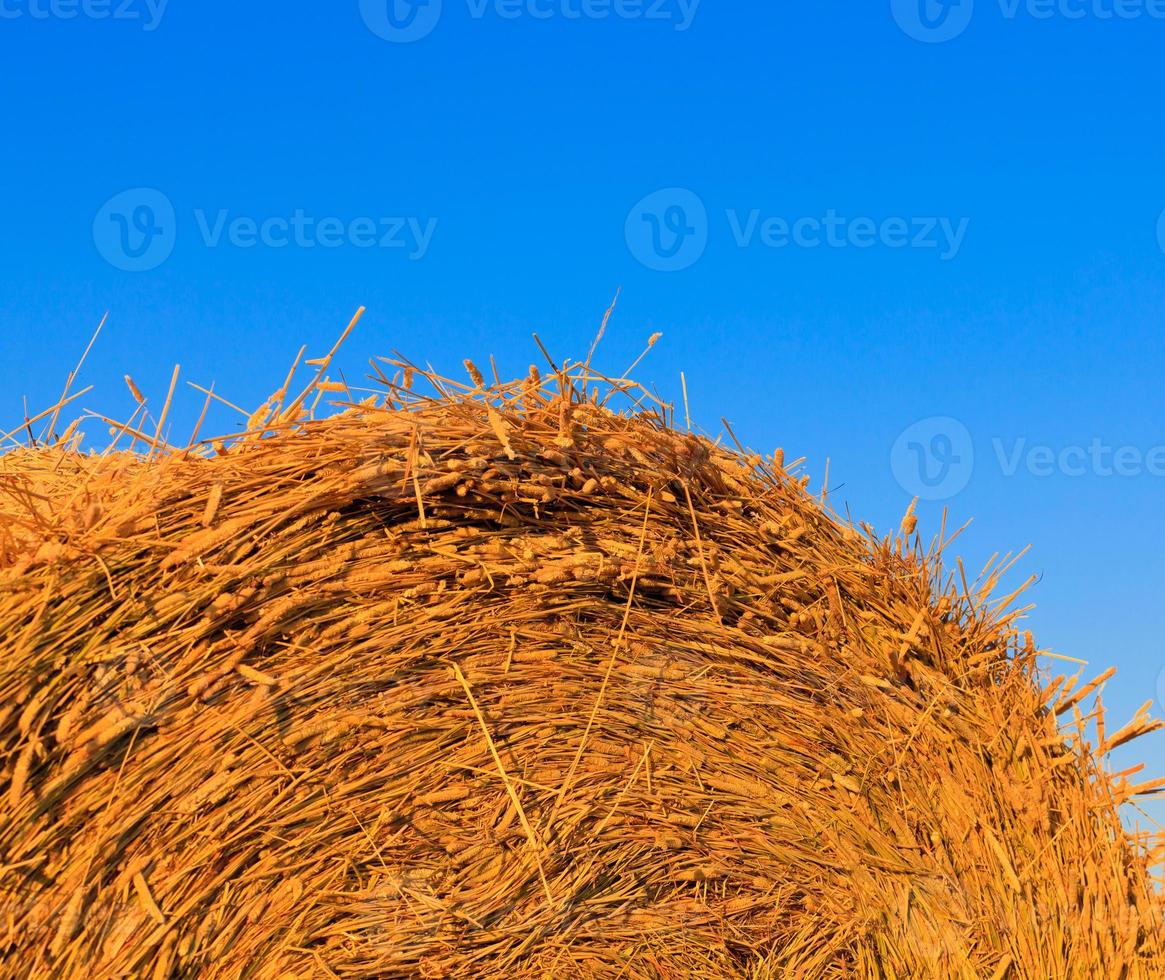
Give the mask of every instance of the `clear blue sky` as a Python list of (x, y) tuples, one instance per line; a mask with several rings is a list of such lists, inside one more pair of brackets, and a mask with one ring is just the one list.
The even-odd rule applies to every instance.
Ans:
[[(342, 363), (351, 381), (368, 355), (397, 349), (453, 373), (466, 355), (516, 373), (536, 358), (532, 330), (559, 356), (582, 356), (615, 289), (624, 291), (599, 363), (622, 370), (655, 330), (665, 335), (639, 374), (673, 396), (685, 370), (695, 419), (712, 431), (724, 415), (752, 447), (808, 456), (816, 487), (829, 457), (833, 505), (890, 530), (919, 486), (936, 499), (921, 506), (924, 528), (934, 529), (943, 506), (975, 522), (961, 548), (971, 561), (1032, 544), (1022, 571), (1040, 574), (1031, 623), (1043, 645), (1121, 671), (1105, 692), (1113, 728), (1156, 692), (1165, 657), (1165, 456), (1163, 373), (1165, 134), (1162, 94), (1165, 4), (1143, 0), (966, 0), (947, 9), (930, 0), (782, 4), (675, 0), (431, 0), (427, 7), (348, 0), (327, 4), (170, 0), (0, 0), (3, 235), (0, 239), (0, 418), (16, 425), (23, 405), (50, 405), (103, 312), (111, 317), (81, 381), (98, 387), (77, 406), (128, 416), (124, 372), (160, 402), (172, 369), (253, 408), (276, 386), (301, 343), (320, 354), (361, 303), (369, 310)], [(1165, 776), (1165, 737), (1116, 754)], [(173, 416), (181, 439), (201, 402), (188, 388)], [(1127, 449), (1119, 473), (1093, 442)]]

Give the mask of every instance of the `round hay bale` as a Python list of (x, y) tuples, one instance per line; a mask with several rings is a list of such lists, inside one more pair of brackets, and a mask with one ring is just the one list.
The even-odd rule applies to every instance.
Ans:
[[(1106, 774), (1080, 732), (1061, 731), (1057, 715), (1079, 703), (1067, 684), (1047, 684), (1011, 612), (989, 603), (994, 575), (979, 587), (943, 577), (939, 552), (908, 532), (885, 540), (837, 521), (776, 458), (747, 457), (671, 427), (664, 409), (617, 413), (591, 395), (583, 368), (545, 384), (538, 379), (427, 398), (400, 389), (320, 421), (272, 408), (253, 431), (214, 450), (85, 455), (63, 446), (9, 452), (0, 461), (0, 953), (9, 977), (1018, 977), (1165, 976), (1165, 930), (1143, 843), (1123, 831), (1117, 807), (1139, 789)], [(1109, 744), (1154, 727), (1142, 717)]]

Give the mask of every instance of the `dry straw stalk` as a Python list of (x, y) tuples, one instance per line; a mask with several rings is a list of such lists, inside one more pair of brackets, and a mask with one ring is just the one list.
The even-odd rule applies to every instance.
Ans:
[[(314, 384), (290, 402), (275, 398), (243, 434), (177, 451), (137, 424), (149, 453), (82, 454), (68, 441), (9, 451), (0, 460), (0, 946), (5, 977), (1021, 977), (1159, 977), (1165, 975), (1163, 909), (1148, 871), (1149, 842), (1126, 834), (1117, 809), (1144, 787), (1110, 775), (1087, 743), (1078, 696), (1039, 674), (1035, 646), (1016, 632), (1017, 609), (991, 603), (999, 567), (974, 586), (942, 571), (943, 536), (926, 548), (915, 533), (885, 539), (841, 523), (784, 467), (680, 431), (644, 390), (581, 365), (492, 385), (473, 367), (467, 385), (428, 375), (436, 395), (415, 390), (428, 374), (402, 362), (380, 396), (315, 419), (312, 399), (336, 390), (322, 359)], [(1142, 715), (1112, 745), (1156, 727)], [(1054, 709), (1074, 712), (1079, 726), (1062, 731)]]

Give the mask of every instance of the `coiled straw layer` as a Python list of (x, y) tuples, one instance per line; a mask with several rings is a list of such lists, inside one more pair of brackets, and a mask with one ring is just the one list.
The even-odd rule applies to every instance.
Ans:
[[(975, 585), (943, 577), (940, 540), (926, 549), (915, 534), (881, 539), (838, 522), (777, 459), (752, 458), (673, 428), (665, 410), (622, 379), (602, 389), (635, 396), (639, 410), (617, 413), (593, 391), (599, 376), (579, 365), (508, 385), (434, 380), (432, 398), (403, 384), (323, 420), (275, 404), (214, 453), (152, 445), (148, 454), (83, 455), (65, 444), (12, 451), (0, 459), (0, 945), (4, 975), (26, 977), (1157, 977), (1165, 975), (1165, 931), (1144, 845), (1121, 829), (1118, 805), (1147, 788), (1107, 775), (1084, 741), (1084, 721), (1068, 683), (1046, 683), (1012, 610), (989, 601), (999, 568)], [(1108, 746), (1155, 727), (1141, 716)], [(1076, 712), (1076, 734), (1060, 730), (1057, 713)]]

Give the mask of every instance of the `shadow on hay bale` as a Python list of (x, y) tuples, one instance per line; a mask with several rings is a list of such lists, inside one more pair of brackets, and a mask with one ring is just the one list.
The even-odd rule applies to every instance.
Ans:
[[(836, 521), (777, 458), (749, 457), (672, 428), (666, 409), (626, 381), (609, 382), (581, 366), (508, 384), (436, 382), (437, 395), (415, 393), (412, 376), (328, 419), (304, 418), (305, 398), (269, 403), (248, 432), (209, 449), (83, 455), (61, 442), (0, 457), (0, 954), (8, 977), (140, 977), (1157, 977), (1165, 975), (1165, 935), (1143, 843), (1122, 831), (1117, 807), (1141, 788), (1106, 775), (1082, 736), (1057, 727), (1090, 690), (1042, 680), (1031, 641), (1015, 631), (1016, 612), (988, 605), (999, 569), (972, 588), (943, 576), (940, 541), (926, 549), (912, 529), (886, 540)], [(639, 410), (615, 413), (593, 385), (639, 401)], [(1141, 716), (1105, 748), (1154, 727)]]

